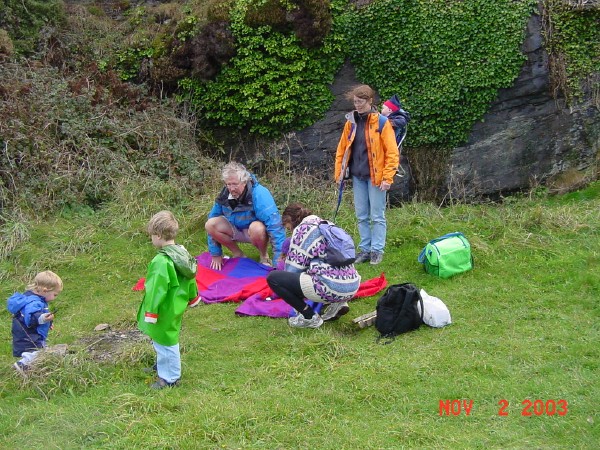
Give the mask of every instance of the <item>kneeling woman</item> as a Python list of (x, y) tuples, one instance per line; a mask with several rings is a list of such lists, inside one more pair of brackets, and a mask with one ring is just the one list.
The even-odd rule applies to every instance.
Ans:
[[(318, 226), (322, 219), (313, 214), (300, 203), (292, 203), (287, 206), (282, 215), (283, 225), (289, 230), (293, 230), (289, 249), (285, 263), (285, 271), (271, 271), (266, 279), (270, 288), (280, 297), (298, 311), (298, 315), (289, 319), (290, 327), (317, 328), (326, 320), (336, 319), (349, 311), (347, 301), (353, 298), (359, 288), (360, 277), (353, 264), (340, 267), (332, 266), (324, 261), (326, 245)], [(310, 300), (329, 304), (322, 318), (303, 300), (306, 298)]]

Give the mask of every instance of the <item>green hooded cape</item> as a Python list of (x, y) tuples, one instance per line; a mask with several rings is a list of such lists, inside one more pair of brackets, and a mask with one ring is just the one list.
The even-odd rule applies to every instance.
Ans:
[(171, 346), (179, 343), (179, 336), (183, 314), (189, 301), (197, 297), (198, 291), (195, 276), (197, 268), (196, 261), (182, 245), (169, 245), (160, 249), (158, 253), (149, 264), (145, 281), (145, 293), (137, 315), (139, 329), (160, 345)]

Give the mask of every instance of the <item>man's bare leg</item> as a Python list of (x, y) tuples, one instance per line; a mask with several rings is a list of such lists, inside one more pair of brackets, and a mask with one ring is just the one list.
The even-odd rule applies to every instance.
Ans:
[(268, 255), (268, 246), (269, 240), (266, 228), (262, 222), (258, 221), (255, 221), (251, 223), (248, 231), (251, 242), (258, 250), (260, 255), (260, 262), (264, 264), (272, 265)]
[(209, 218), (205, 225), (205, 228), (207, 232), (215, 241), (224, 246), (232, 253), (232, 257), (240, 257), (244, 256), (243, 252), (238, 245), (233, 239), (233, 231), (232, 226), (224, 217), (220, 216), (219, 217)]

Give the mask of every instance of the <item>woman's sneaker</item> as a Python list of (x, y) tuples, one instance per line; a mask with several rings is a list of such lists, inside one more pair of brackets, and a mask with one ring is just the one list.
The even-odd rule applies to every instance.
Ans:
[(188, 307), (193, 308), (197, 306), (200, 302), (201, 301), (201, 297), (199, 294), (197, 297), (193, 299), (188, 302)]
[(370, 264), (375, 265), (376, 265), (382, 262), (383, 258), (383, 253), (379, 252), (371, 252), (370, 259)]
[(322, 317), (323, 321), (331, 321), (336, 320), (348, 313), (350, 309), (347, 302), (340, 302), (336, 303), (332, 303), (328, 305)]
[(173, 382), (168, 382), (162, 378), (158, 378), (158, 380), (154, 383), (150, 385), (150, 388), (157, 390), (159, 390), (168, 387), (174, 387), (178, 384), (179, 380), (177, 380)]
[(323, 320), (319, 314), (315, 313), (311, 319), (306, 319), (302, 314), (298, 313), (298, 316), (290, 317), (288, 320), (289, 325), (293, 327), (302, 328), (318, 328), (323, 324)]
[(360, 251), (360, 252), (357, 256), (354, 262), (358, 264), (359, 263), (363, 263), (370, 260), (371, 258), (371, 252), (364, 251)]

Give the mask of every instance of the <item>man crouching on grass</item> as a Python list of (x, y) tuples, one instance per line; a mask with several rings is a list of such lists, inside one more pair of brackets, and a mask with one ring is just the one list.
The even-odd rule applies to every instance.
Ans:
[[(281, 251), (281, 246), (285, 238), (285, 231), (282, 225), (279, 211), (269, 190), (258, 182), (257, 177), (247, 171), (244, 166), (236, 162), (230, 162), (223, 167), (222, 178), (225, 185), (218, 196), (209, 214), (205, 227), (208, 237), (208, 248), (211, 255), (211, 268), (215, 270), (221, 270), (223, 266), (223, 245), (231, 252), (233, 258), (245, 256), (238, 245), (239, 242), (250, 243), (258, 249), (261, 263), (270, 266), (276, 265)], [(268, 259), (268, 245), (270, 241), (273, 248), (273, 260)]]
[(151, 338), (157, 355), (155, 367), (159, 379), (150, 386), (154, 389), (175, 386), (181, 377), (181, 363), (179, 345), (179, 337), (183, 314), (190, 300), (199, 296), (195, 278), (197, 267), (196, 261), (183, 246), (175, 244), (175, 238), (179, 227), (177, 221), (170, 211), (161, 211), (153, 216), (148, 225), (147, 230), (154, 246), (158, 249), (158, 253), (149, 264), (145, 281), (145, 293), (137, 315), (139, 329)]

